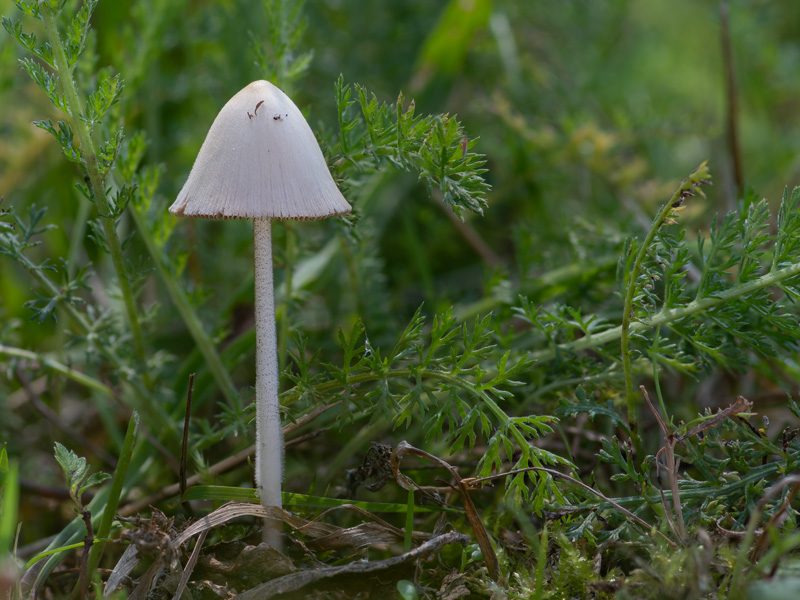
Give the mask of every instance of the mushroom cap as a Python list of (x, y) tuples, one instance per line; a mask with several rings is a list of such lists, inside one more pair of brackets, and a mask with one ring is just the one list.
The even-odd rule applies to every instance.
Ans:
[(299, 219), (315, 219), (348, 213), (352, 209), (336, 186), (315, 136), (301, 112), (288, 96), (273, 84), (263, 80), (251, 83), (227, 102), (213, 122), (185, 184), (169, 211), (176, 215), (214, 219), (245, 218)]

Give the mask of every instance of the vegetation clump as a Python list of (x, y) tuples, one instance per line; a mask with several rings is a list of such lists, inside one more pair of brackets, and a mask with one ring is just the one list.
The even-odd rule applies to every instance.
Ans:
[[(800, 190), (796, 181), (797, 91), (789, 82), (800, 7), (717, 3), (610, 2), (576, 6), (522, 2), (302, 3), (285, 0), (245, 0), (223, 11), (214, 2), (61, 0), (18, 1), (3, 6), (0, 64), (20, 66), (0, 74), (0, 197), (0, 597), (386, 598), (783, 598), (796, 596), (800, 459), (797, 351), (800, 332)], [(214, 114), (242, 85), (262, 78), (288, 92), (310, 124), (315, 155), (354, 210), (329, 220), (275, 228), (273, 244), (279, 407), (285, 450), (283, 492), (262, 507), (254, 482), (254, 352), (252, 231), (246, 222), (193, 221), (180, 227), (166, 209), (177, 197)], [(240, 116), (278, 126), (280, 117), (256, 103)], [(281, 526), (262, 544), (265, 517)]]

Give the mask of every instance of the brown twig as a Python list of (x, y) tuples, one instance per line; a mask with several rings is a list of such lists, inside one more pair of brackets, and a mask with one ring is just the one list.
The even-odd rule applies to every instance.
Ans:
[(732, 46), (730, 34), (728, 0), (720, 0), (719, 6), (722, 55), (725, 71), (725, 77), (727, 108), (727, 140), (732, 163), (733, 175), (737, 194), (742, 194), (744, 187), (744, 179), (738, 131), (738, 104)]
[(676, 439), (676, 444), (681, 442), (686, 439), (697, 435), (702, 432), (716, 427), (727, 418), (735, 416), (741, 413), (747, 412), (752, 409), (753, 403), (742, 396), (738, 396), (736, 402), (727, 408), (718, 410), (714, 416), (704, 421), (687, 432), (683, 434)]
[[(84, 547), (80, 564), (80, 571), (79, 584), (76, 590), (78, 594), (77, 598), (81, 600), (85, 599), (88, 591), (88, 562), (89, 556), (93, 543), (93, 535), (92, 516), (90, 510), (83, 509), (81, 514), (86, 528), (86, 535), (84, 538)], [(75, 598), (75, 592), (73, 592), (72, 597)]]
[(677, 475), (680, 461), (675, 458), (674, 451), (677, 440), (658, 411), (651, 402), (645, 386), (641, 384), (640, 389), (661, 430), (664, 440), (664, 445), (656, 455), (656, 470), (660, 479), (660, 463), (658, 459), (662, 452), (666, 455), (664, 463), (672, 493), (672, 503), (676, 521), (673, 520), (666, 504), (666, 500), (663, 490), (659, 487), (664, 510), (670, 525), (677, 536), (682, 541), (687, 537), (680, 499), (680, 494)]
[(393, 473), (398, 484), (408, 491), (411, 486), (417, 487), (413, 481), (399, 471), (399, 463), (404, 454), (429, 459), (447, 469), (455, 480), (462, 498), (465, 514), (475, 535), (490, 577), (496, 581), (499, 574), (499, 562), (487, 532), (481, 520), (469, 494), (470, 490), (466, 480), (460, 477), (456, 469), (443, 460), (422, 450), (418, 449), (403, 441), (397, 445), (391, 455), (390, 460)]
[(657, 421), (664, 437), (664, 445), (656, 455), (657, 474), (661, 464), (658, 460), (663, 453), (665, 457), (664, 464), (668, 475), (670, 488), (672, 492), (672, 501), (676, 522), (672, 518), (666, 504), (666, 499), (663, 491), (659, 489), (668, 521), (673, 530), (681, 539), (685, 539), (685, 527), (680, 500), (678, 481), (679, 460), (675, 458), (674, 449), (682, 441), (718, 426), (726, 419), (748, 411), (752, 408), (752, 402), (741, 396), (737, 397), (736, 402), (727, 408), (719, 410), (716, 414), (679, 436), (670, 430), (660, 414), (651, 402), (644, 386), (640, 386), (640, 390)]
[[(49, 486), (33, 481), (25, 479), (19, 479), (20, 489), (30, 495), (48, 499), (65, 500), (72, 499), (69, 492), (64, 486)], [(88, 504), (93, 499), (94, 495), (89, 489), (81, 495), (81, 502)]]

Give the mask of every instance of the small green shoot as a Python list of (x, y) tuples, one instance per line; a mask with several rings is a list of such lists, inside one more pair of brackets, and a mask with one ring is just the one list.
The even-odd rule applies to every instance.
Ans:
[(84, 506), (81, 498), (84, 492), (89, 488), (98, 485), (111, 478), (109, 474), (101, 472), (90, 474), (89, 472), (90, 468), (85, 458), (79, 456), (58, 442), (55, 442), (55, 457), (65, 475), (67, 481), (69, 494), (79, 511), (83, 511)]

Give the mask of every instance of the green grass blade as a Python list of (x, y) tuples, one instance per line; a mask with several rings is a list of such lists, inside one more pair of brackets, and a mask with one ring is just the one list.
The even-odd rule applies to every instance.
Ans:
[(414, 499), (414, 487), (410, 485), (408, 492), (408, 500), (406, 510), (405, 535), (404, 538), (404, 552), (406, 553), (411, 550), (413, 538), (413, 530), (415, 506)]
[(17, 521), (19, 494), (18, 462), (8, 460), (5, 447), (0, 450), (0, 555), (11, 551), (14, 542), (17, 525)]
[[(83, 541), (80, 542), (49, 549), (41, 552), (37, 554), (27, 561), (25, 568), (29, 568), (42, 559), (63, 552), (76, 549), (83, 548), (85, 545)], [(109, 538), (95, 538), (92, 542), (95, 546), (102, 542), (104, 545), (106, 542), (113, 541)]]
[(205, 486), (194, 486), (187, 489), (180, 501), (201, 500), (212, 500), (231, 501), (250, 502), (254, 503), (258, 502), (255, 489), (249, 488), (241, 488), (229, 486), (220, 486), (209, 485)]
[[(339, 499), (293, 493), (283, 492), (282, 497), (284, 506), (291, 507), (319, 508), (324, 509), (340, 507), (346, 505), (355, 506), (369, 512), (398, 513), (403, 514), (408, 512), (408, 505), (400, 503), (385, 503), (356, 501), (348, 499)], [(209, 486), (194, 486), (188, 489), (182, 498), (182, 501), (197, 500), (208, 500), (258, 502), (255, 491), (251, 488), (244, 488), (208, 485)], [(430, 507), (416, 507), (412, 510), (419, 512), (449, 511), (454, 510), (444, 507), (432, 506)]]
[[(113, 477), (108, 501), (104, 508), (100, 524), (95, 534), (98, 538), (107, 538), (110, 532), (113, 520), (116, 514), (123, 486), (133, 452), (139, 418), (138, 413), (134, 412), (129, 422), (118, 464)], [(94, 545), (91, 551), (88, 562), (88, 570), (90, 574), (95, 572), (105, 548), (105, 542)]]

